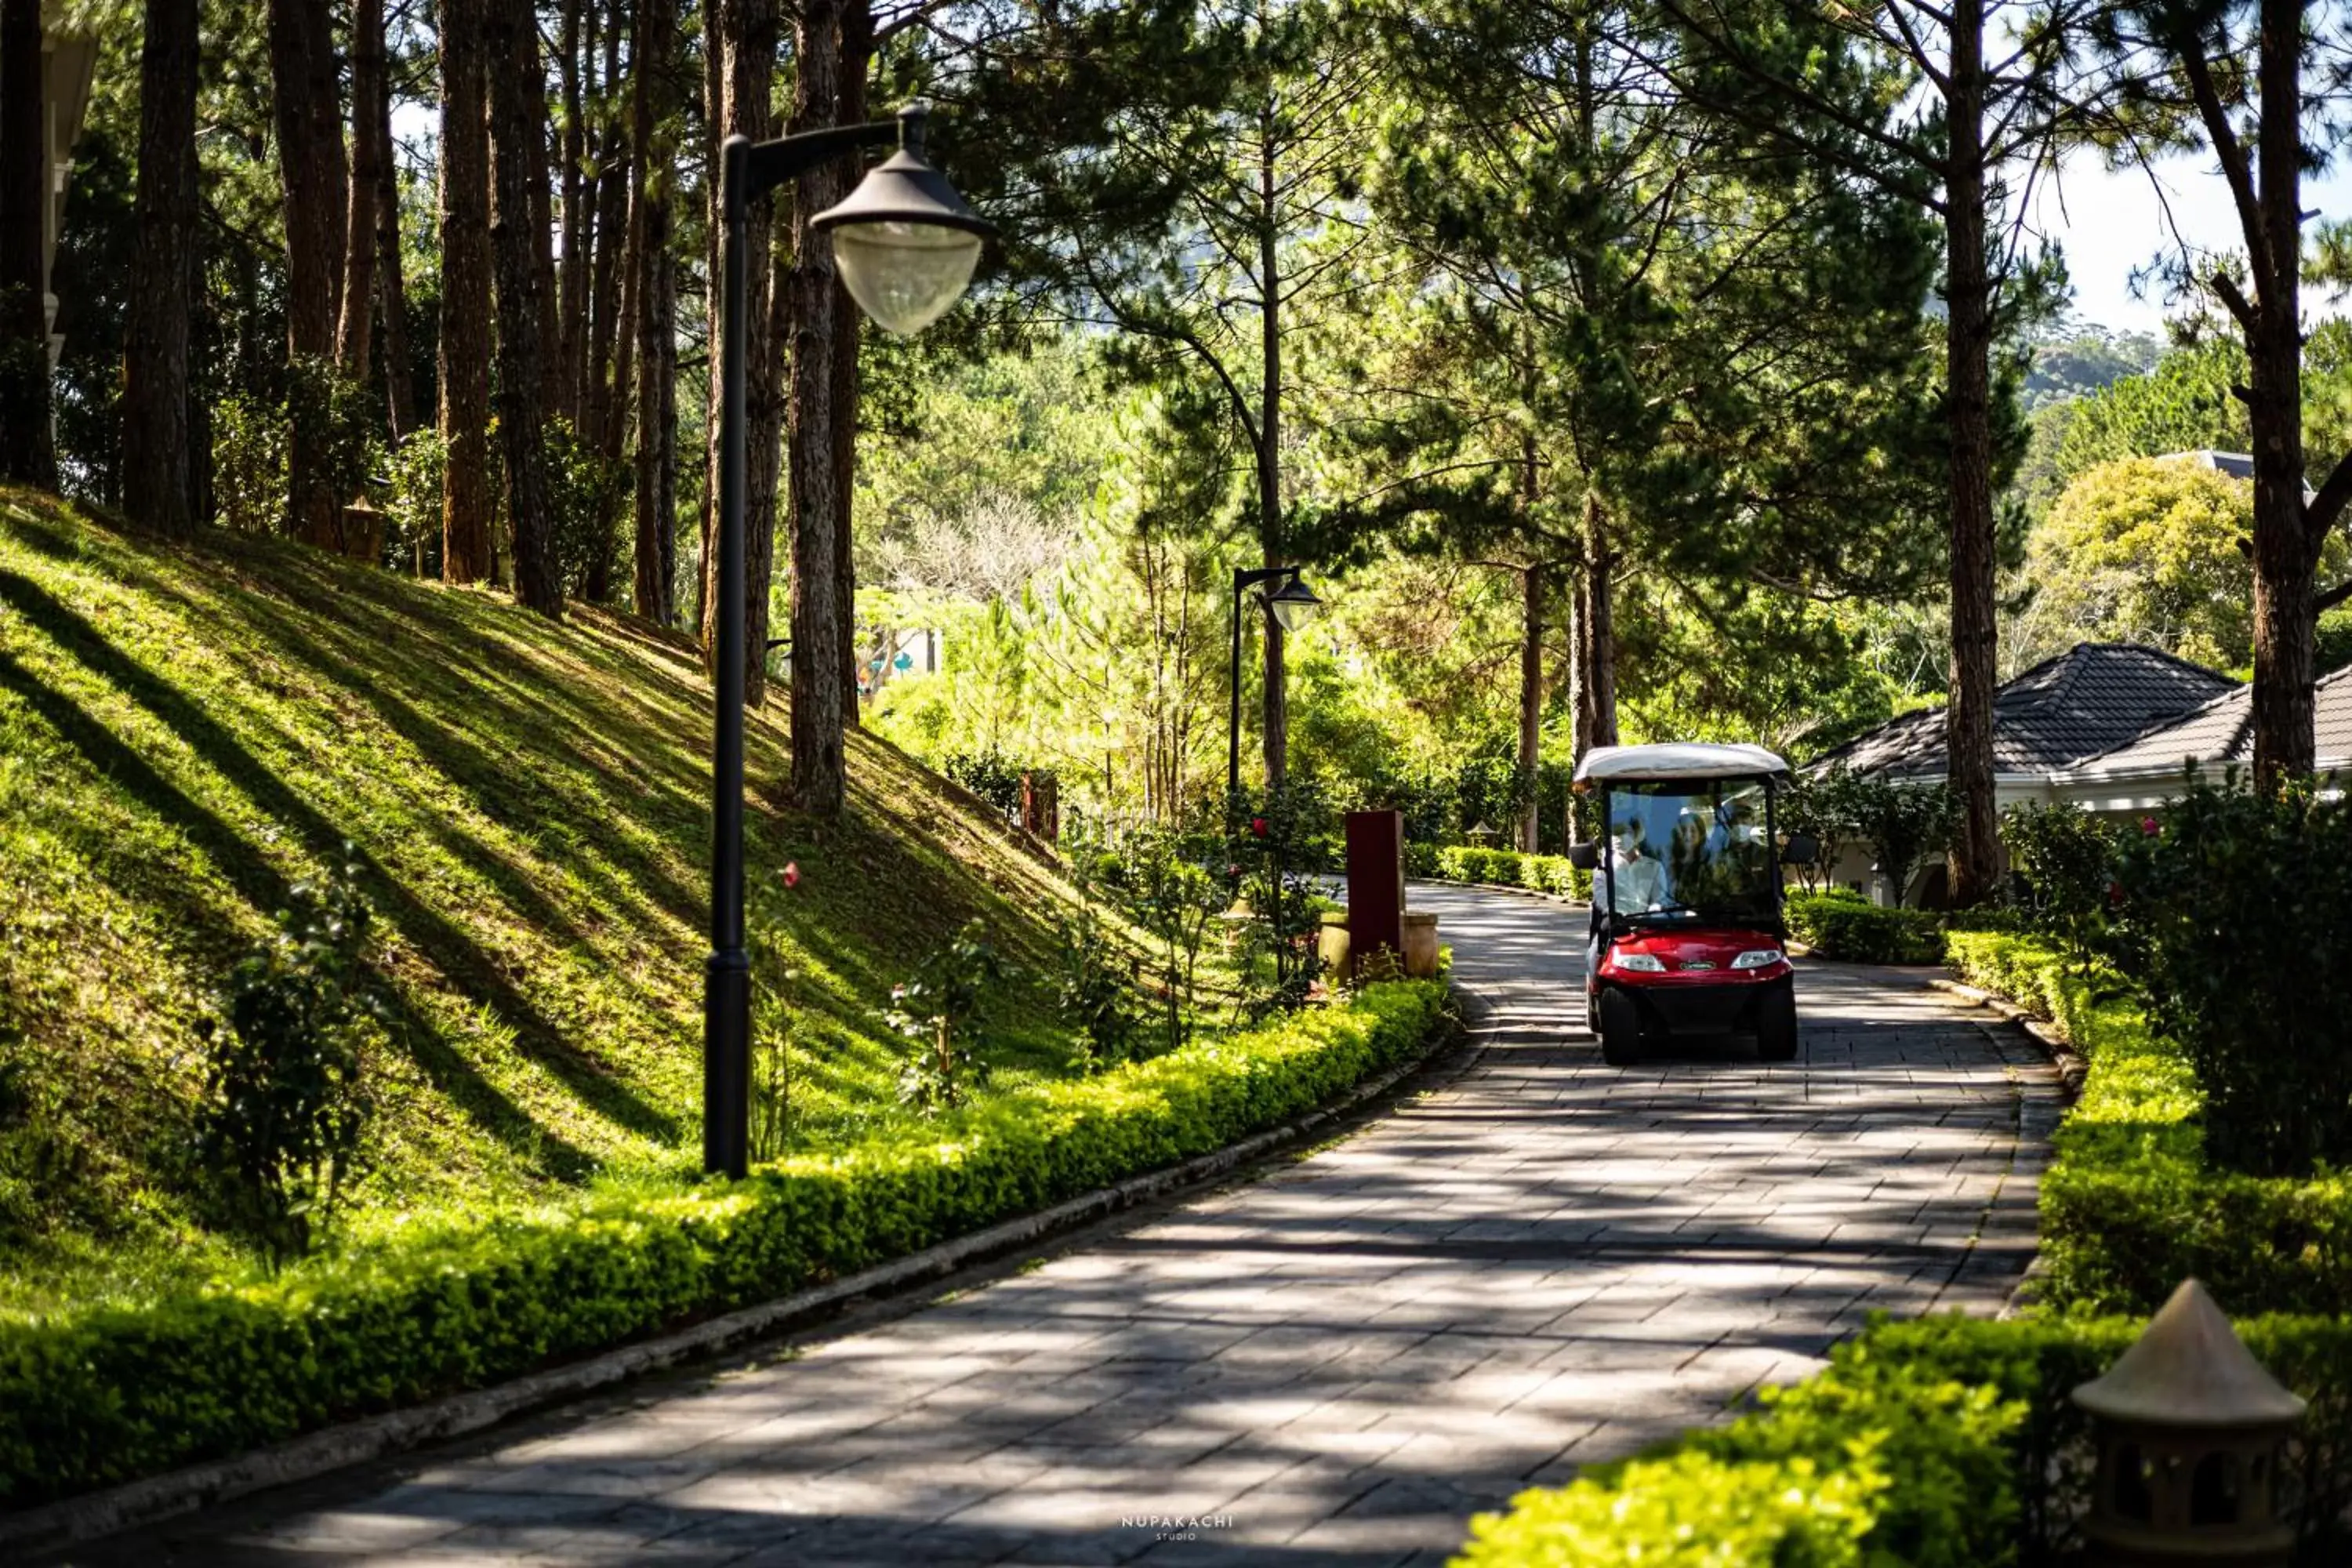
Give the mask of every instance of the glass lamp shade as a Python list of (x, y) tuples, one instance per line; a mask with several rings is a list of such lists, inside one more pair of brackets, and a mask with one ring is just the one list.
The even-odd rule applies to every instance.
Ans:
[(1322, 603), (1297, 576), (1292, 576), (1281, 588), (1267, 597), (1267, 605), (1285, 633), (1294, 633), (1313, 618), (1322, 606)]
[(845, 285), (866, 312), (884, 329), (900, 337), (914, 334), (947, 312), (966, 291), (982, 248), (979, 234), (928, 223), (887, 220), (842, 223), (831, 228), (835, 258)]

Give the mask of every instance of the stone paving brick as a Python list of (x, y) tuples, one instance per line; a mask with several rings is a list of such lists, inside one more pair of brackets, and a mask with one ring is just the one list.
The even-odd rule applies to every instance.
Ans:
[[(839, 1568), (856, 1563), (1379, 1565), (1444, 1560), (1474, 1513), (1727, 1411), (1759, 1384), (1801, 1377), (1873, 1310), (1998, 1310), (2033, 1253), (2034, 1193), (2057, 1087), (2042, 1061), (1924, 988), (1876, 972), (1808, 967), (1800, 978), (1802, 1060), (1764, 1068), (1743, 1044), (1699, 1043), (1629, 1071), (1605, 1068), (1574, 1016), (1581, 925), (1568, 910), (1503, 895), (1415, 889), (1414, 903), (1439, 911), (1463, 981), (1488, 1004), (1472, 1068), (1339, 1144), (1035, 1268), (865, 1331), (457, 1460), (419, 1458), (404, 1485), (317, 1503), (269, 1500), (111, 1544), (75, 1561), (167, 1563), (661, 1563)], [(1191, 1532), (1150, 1521), (1207, 1518)]]

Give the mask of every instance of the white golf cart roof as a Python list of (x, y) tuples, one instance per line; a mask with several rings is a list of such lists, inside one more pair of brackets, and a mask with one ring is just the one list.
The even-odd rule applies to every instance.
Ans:
[(1790, 768), (1782, 757), (1752, 743), (1680, 743), (1596, 747), (1590, 750), (1576, 768), (1573, 786), (1581, 792), (1592, 784), (1621, 780), (1685, 780), (1786, 775)]

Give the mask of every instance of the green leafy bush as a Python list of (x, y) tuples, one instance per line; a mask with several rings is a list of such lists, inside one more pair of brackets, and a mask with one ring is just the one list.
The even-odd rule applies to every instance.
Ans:
[(1765, 1391), (1763, 1409), (1724, 1428), (1688, 1433), (1646, 1456), (1597, 1468), (1566, 1489), (1521, 1494), (1508, 1516), (1480, 1518), (1460, 1563), (1484, 1568), (1600, 1563), (1675, 1563), (1772, 1568), (1784, 1564), (1916, 1564), (1922, 1568), (1966, 1568), (2009, 1560), (2020, 1510), (2011, 1439), (2026, 1419), (2026, 1405), (1991, 1386), (1911, 1371), (1870, 1352), (1866, 1341), (1839, 1347), (1829, 1370), (1792, 1388)]
[(735, 1184), (648, 1183), (608, 1190), (575, 1206), (446, 1226), (291, 1267), (278, 1278), (0, 1325), (0, 1504), (19, 1507), (284, 1438), (329, 1422), (420, 1402), (786, 1292), (1222, 1146), (1307, 1110), (1411, 1053), (1437, 1022), (1444, 991), (1433, 982), (1364, 986), (1346, 1007), (1322, 1009), (1089, 1078), (1008, 1092), (833, 1153), (794, 1155)]
[(1187, 1044), (1195, 1020), (1200, 959), (1217, 919), (1231, 904), (1234, 879), (1214, 877), (1192, 858), (1198, 847), (1173, 832), (1156, 828), (1130, 836), (1124, 844), (1117, 877), (1111, 882), (1123, 914), (1152, 940), (1151, 988), (1155, 994), (1162, 1049), (1174, 1050)]
[(944, 758), (940, 768), (945, 776), (1007, 816), (1016, 817), (1022, 805), (1022, 769), (996, 750), (976, 753), (952, 753)]
[(1304, 1005), (1323, 966), (1319, 948), (1320, 913), (1311, 874), (1329, 864), (1331, 811), (1319, 787), (1296, 781), (1244, 804), (1246, 812), (1226, 849), (1229, 863), (1240, 868), (1239, 889), (1249, 914), (1238, 931), (1244, 979), (1243, 1014), (1253, 1022)]
[(1057, 941), (1052, 977), (1056, 1007), (1063, 1019), (1077, 1028), (1086, 1068), (1097, 1070), (1128, 1060), (1133, 1053), (1137, 1024), (1124, 956), (1106, 921), (1089, 899), (1077, 910), (1058, 915), (1054, 922)]
[(975, 916), (924, 959), (914, 976), (893, 989), (887, 1020), (892, 1029), (915, 1044), (900, 1077), (900, 1101), (932, 1115), (964, 1103), (968, 1080), (976, 1069), (972, 1043), (991, 992), (1009, 976), (1009, 967), (987, 937), (985, 921)]
[(2352, 1163), (2352, 966), (2343, 960), (2352, 950), (2352, 805), (2305, 784), (2274, 794), (2244, 788), (2235, 779), (2219, 788), (2193, 782), (2164, 816), (2125, 836), (2116, 857), (2116, 895), (2101, 946), (2147, 1000), (2153, 1027), (2185, 1049), (2203, 1090), (2207, 1153), (2217, 1165), (2258, 1175), (2307, 1175), (2325, 1165)]
[(1408, 842), (1404, 847), (1405, 869), (1408, 876), (1418, 879), (1433, 879), (1444, 875), (1441, 864), (1442, 850), (1438, 845), (1423, 842)]
[(1776, 816), (1782, 833), (1804, 833), (1817, 839), (1822, 850), (1811, 866), (1798, 868), (1801, 884), (1811, 892), (1847, 841), (1864, 843), (1901, 900), (1920, 862), (1948, 848), (1955, 826), (1955, 798), (1945, 784), (1903, 782), (1835, 767), (1796, 778), (1783, 794)]
[(1874, 906), (1850, 893), (1791, 896), (1784, 901), (1783, 917), (1790, 935), (1819, 956), (1839, 961), (1882, 963), (1932, 963), (1942, 958), (1944, 935), (1942, 917), (1931, 911)]
[(1454, 1562), (1456, 1568), (1592, 1568), (1616, 1563), (1633, 1568), (1859, 1568), (1865, 1561), (1861, 1545), (1873, 1521), (1872, 1504), (1887, 1489), (1887, 1479), (1867, 1455), (1826, 1470), (1813, 1458), (1730, 1464), (1688, 1450), (1627, 1463), (1554, 1490), (1532, 1490), (1517, 1497), (1510, 1513), (1475, 1518), (1471, 1538)]
[(353, 1175), (371, 1107), (362, 1073), (367, 1027), (383, 1014), (373, 968), (373, 907), (355, 883), (359, 867), (346, 863), (319, 880), (295, 882), (276, 930), (236, 966), (221, 999), (227, 1029), (207, 1016), (197, 1026), (206, 1044), (206, 1082), (197, 1113), (195, 1155), (224, 1220), (252, 1237), (276, 1264), (302, 1256), (331, 1220)]
[[(1522, 1493), (1507, 1515), (1481, 1517), (1457, 1563), (1470, 1568), (1685, 1563), (1718, 1568), (1776, 1568), (1784, 1563), (1863, 1563), (1932, 1568), (2068, 1561), (2078, 1552), (2093, 1460), (2088, 1419), (2070, 1400), (2073, 1388), (2105, 1371), (2145, 1326), (2132, 1318), (1979, 1321), (1950, 1314), (1906, 1322), (1879, 1321), (1833, 1352), (1829, 1369), (1789, 1389), (1766, 1391), (1762, 1409), (1721, 1429), (1694, 1431), (1633, 1459), (1596, 1468), (1567, 1488)], [(2311, 1404), (2300, 1436), (2286, 1454), (2290, 1518), (2298, 1530), (2297, 1563), (2330, 1564), (2345, 1561), (2347, 1506), (2352, 1504), (2352, 1321), (2336, 1317), (2258, 1317), (2236, 1324), (2253, 1354)]]
[(1530, 855), (1509, 849), (1450, 845), (1433, 850), (1434, 875), (1449, 880), (1524, 888), (1574, 900), (1590, 896), (1591, 875), (1574, 868), (1565, 856)]
[(421, 577), (439, 574), (441, 558), (444, 488), (447, 459), (447, 444), (436, 428), (413, 430), (394, 448), (378, 448), (371, 464), (389, 480), (383, 504), (386, 518), (385, 564), (395, 569), (405, 569)]
[(2022, 909), (2035, 926), (2079, 949), (2086, 949), (2096, 933), (2115, 876), (2116, 834), (2109, 822), (2071, 805), (2040, 806), (2028, 803), (2011, 808), (2002, 816), (2001, 839), (2011, 859)]
[(2055, 1160), (2040, 1183), (2044, 1299), (2053, 1305), (2095, 1311), (2153, 1311), (2184, 1276), (2202, 1279), (2225, 1306), (2243, 1310), (2340, 1312), (2352, 1299), (2352, 1182), (2337, 1175), (2308, 1180), (2253, 1176), (2214, 1169), (2205, 1159), (2202, 1094), (2184, 1050), (2149, 1027), (2147, 1017), (2110, 971), (2081, 965), (2049, 941), (2000, 933), (1953, 932), (1948, 938), (1948, 960), (1961, 978), (2049, 1019), (2090, 1065), (2081, 1096), (2055, 1133)]

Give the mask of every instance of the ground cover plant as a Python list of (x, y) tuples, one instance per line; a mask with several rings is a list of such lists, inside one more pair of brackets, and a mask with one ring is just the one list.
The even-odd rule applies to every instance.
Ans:
[(266, 1278), (257, 1273), (131, 1305), (99, 1305), (37, 1319), (0, 1320), (0, 1506), (26, 1504), (283, 1437), (335, 1419), (413, 1404), (839, 1275), (1228, 1143), (1328, 1101), (1368, 1075), (1408, 1060), (1439, 1024), (1445, 989), (1439, 982), (1401, 981), (1365, 986), (1349, 1001), (1078, 1079), (1032, 1085), (885, 1129), (842, 1149), (791, 1155), (735, 1184), (648, 1176), (611, 1182), (583, 1200), (415, 1226)]
[[(205, 1095), (206, 1028), (230, 1029), (222, 985), (309, 883), (345, 862), (372, 912), (381, 1010), (355, 1037), (376, 1110), (357, 1156), (368, 1176), (346, 1194), (357, 1235), (416, 1207), (466, 1210), (554, 1200), (599, 1172), (694, 1167), (708, 822), (708, 691), (689, 641), (585, 605), (555, 624), (490, 594), (418, 584), (283, 543), (215, 533), (199, 548), (138, 542), (27, 490), (0, 491), (0, 1310), (31, 1310), (201, 1275), (237, 1257), (196, 1203), (196, 1112)], [(852, 735), (850, 811), (824, 824), (788, 811), (779, 698), (750, 723), (750, 858), (761, 995), (792, 994), (792, 1137), (805, 1148), (841, 1144), (891, 1122), (906, 1047), (883, 1019), (889, 989), (972, 918), (1024, 974), (1003, 986), (981, 1054), (1003, 1089), (1075, 1070), (1076, 1042), (1052, 996), (1053, 916), (1076, 905), (1061, 878), (996, 820), (883, 742)]]

